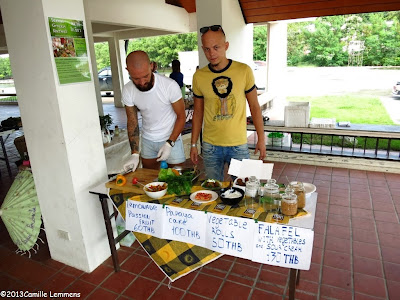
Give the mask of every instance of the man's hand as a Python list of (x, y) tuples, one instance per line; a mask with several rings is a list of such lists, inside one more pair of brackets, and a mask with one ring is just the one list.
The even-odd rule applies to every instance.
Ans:
[(257, 154), (258, 150), (260, 153), (259, 158), (260, 160), (264, 160), (266, 156), (266, 147), (264, 142), (262, 142), (258, 141), (256, 146), (255, 149), (254, 154)]
[(165, 143), (160, 149), (157, 155), (158, 158), (157, 161), (166, 161), (170, 155), (170, 154), (172, 150), (172, 146), (167, 142), (165, 142)]
[(130, 171), (135, 171), (139, 163), (139, 154), (137, 153), (135, 153), (131, 155), (131, 156), (124, 165), (123, 167), (125, 171), (132, 170)]
[(197, 147), (191, 147), (190, 154), (191, 159), (194, 165), (197, 165), (198, 163), (198, 151)]

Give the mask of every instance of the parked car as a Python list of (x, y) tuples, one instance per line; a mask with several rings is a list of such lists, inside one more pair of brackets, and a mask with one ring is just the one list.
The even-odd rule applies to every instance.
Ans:
[(396, 81), (398, 82), (393, 86), (392, 95), (395, 97), (400, 97), (400, 81)]
[(111, 91), (113, 91), (112, 78), (111, 71), (111, 67), (105, 67), (98, 72), (99, 84), (101, 92), (102, 91), (107, 91), (107, 94), (111, 94)]

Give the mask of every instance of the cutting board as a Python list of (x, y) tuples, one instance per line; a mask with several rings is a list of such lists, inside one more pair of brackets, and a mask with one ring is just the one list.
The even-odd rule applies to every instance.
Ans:
[(145, 185), (146, 184), (152, 182), (157, 181), (159, 170), (148, 169), (144, 169), (140, 168), (142, 169), (138, 169), (134, 172), (129, 173), (125, 175), (124, 175), (127, 179), (127, 183), (123, 186), (117, 186), (116, 184), (116, 180), (110, 181), (105, 184), (107, 188), (111, 188), (116, 189), (127, 192), (131, 192), (139, 194), (144, 194), (143, 188), (144, 187), (139, 184), (133, 185), (131, 180), (135, 177), (137, 177), (139, 182), (140, 182)]

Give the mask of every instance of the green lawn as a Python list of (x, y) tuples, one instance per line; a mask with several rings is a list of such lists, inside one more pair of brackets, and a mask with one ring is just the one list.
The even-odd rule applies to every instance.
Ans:
[(8, 97), (0, 98), (0, 103), (3, 102), (17, 102), (17, 96), (12, 96)]
[[(310, 102), (311, 107), (310, 118), (314, 117), (319, 118), (334, 118), (338, 121), (349, 121), (354, 124), (366, 124), (389, 125), (395, 125), (378, 97), (353, 95), (349, 94), (350, 95), (310, 97), (288, 97), (287, 101)], [(322, 136), (322, 144), (328, 146), (332, 145), (335, 146), (343, 146), (353, 148), (352, 144), (343, 141), (338, 137)], [(357, 138), (357, 144), (354, 148), (364, 148), (364, 144), (367, 149), (376, 149), (377, 138)], [(388, 139), (380, 139), (378, 143), (378, 149), (388, 149)], [(400, 141), (393, 139), (390, 146), (391, 150), (400, 150)], [(303, 144), (310, 144), (311, 140), (311, 134), (303, 134)], [(317, 135), (313, 135), (313, 144), (317, 144), (321, 143), (321, 136)], [(300, 134), (292, 134), (293, 143), (300, 143)]]
[(378, 97), (353, 95), (349, 94), (349, 95), (330, 96), (308, 97), (288, 97), (287, 100), (290, 101), (310, 102), (311, 107), (310, 118), (314, 117), (319, 118), (336, 118), (336, 122), (343, 121), (349, 121), (354, 124), (367, 124), (390, 125), (394, 125), (394, 123), (391, 119), (385, 108), (382, 104)]

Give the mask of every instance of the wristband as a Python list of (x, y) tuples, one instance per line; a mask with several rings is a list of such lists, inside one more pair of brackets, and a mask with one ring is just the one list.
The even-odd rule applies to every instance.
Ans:
[(191, 144), (192, 149), (193, 148), (196, 148), (197, 146), (197, 144)]

